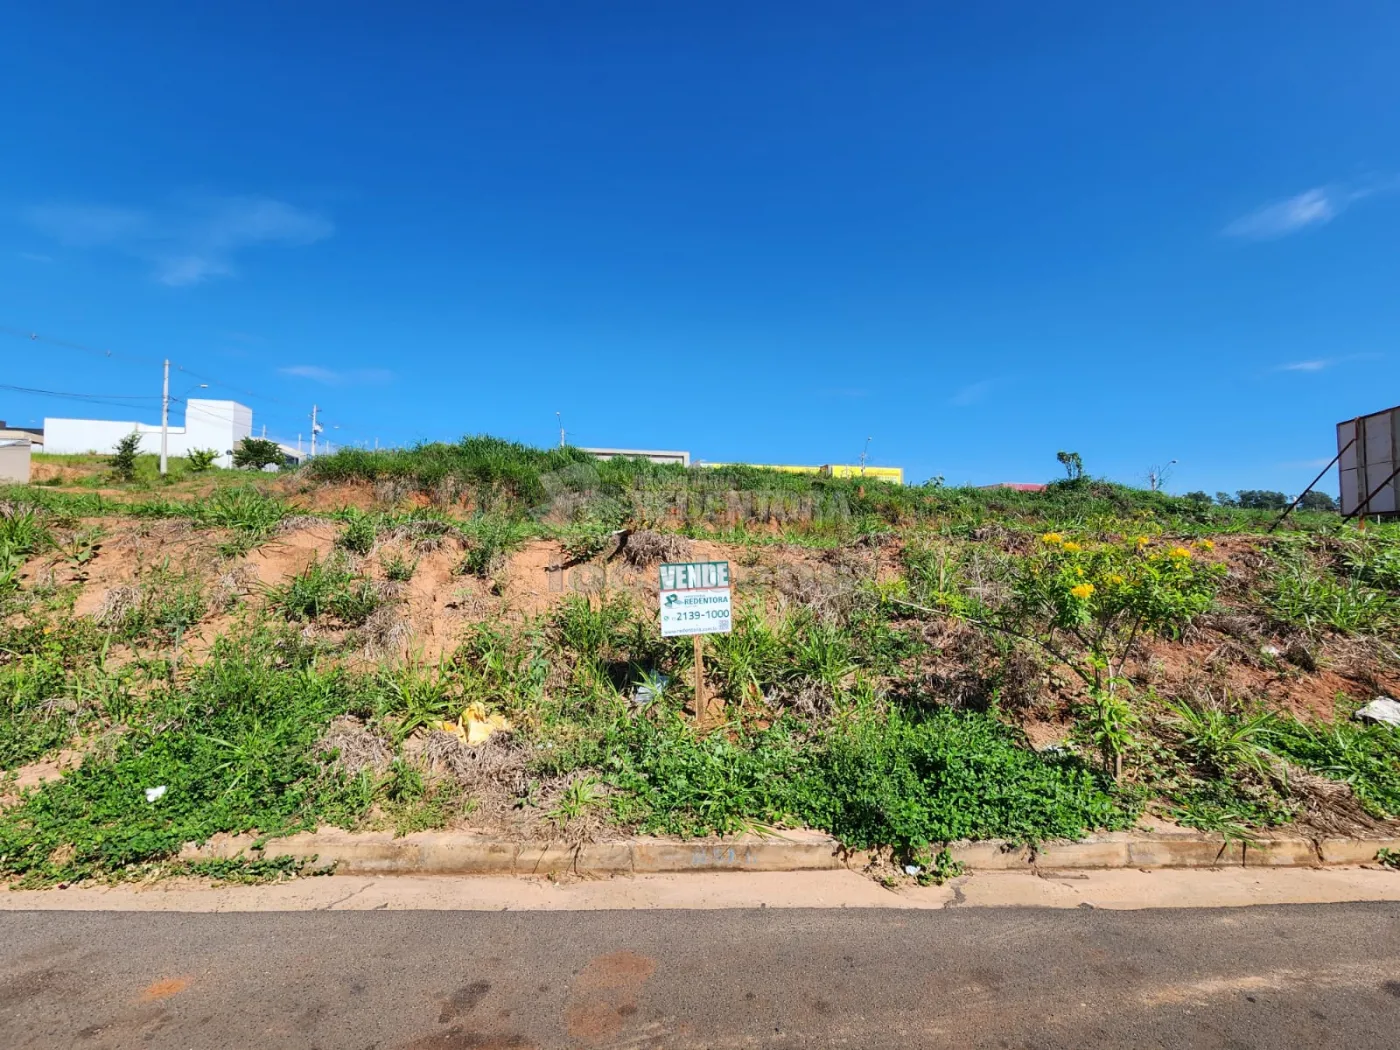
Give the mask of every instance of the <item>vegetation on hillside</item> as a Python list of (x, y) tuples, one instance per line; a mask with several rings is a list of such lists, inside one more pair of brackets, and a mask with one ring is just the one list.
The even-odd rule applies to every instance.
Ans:
[[(0, 491), (0, 875), (37, 883), (168, 870), (181, 845), (221, 832), (280, 833), (324, 824), (409, 830), (462, 824), (573, 841), (637, 830), (696, 836), (801, 824), (830, 830), (849, 845), (918, 858), (954, 839), (998, 837), (1027, 842), (1131, 825), (1146, 812), (1239, 837), (1289, 821), (1316, 831), (1371, 832), (1400, 816), (1400, 734), (1349, 720), (1350, 710), (1400, 677), (1400, 528), (1345, 529), (1335, 515), (1300, 510), (1272, 537), (1262, 531), (1278, 514), (1097, 482), (1073, 463), (1044, 493), (914, 486), (727, 467), (684, 469), (471, 437), (458, 444), (372, 452), (344, 450), (290, 474), (177, 480), (154, 495), (138, 473), (128, 487), (99, 493), (77, 481)], [(649, 567), (700, 539), (720, 543), (747, 577), (733, 634), (707, 640), (705, 673), (723, 716), (697, 725), (689, 641), (661, 639), (646, 598), (617, 584), (522, 610), (508, 604), (512, 554), (531, 539), (548, 541), (561, 564)], [(458, 582), (454, 643), (432, 660), (419, 655), (403, 608), (423, 558), (451, 559)], [(152, 539), (135, 575), (74, 613), (90, 574), (113, 558), (115, 538), (140, 550), (142, 533), (198, 538), (202, 561), (175, 561), (168, 540)], [(248, 583), (248, 554), (318, 522), (334, 534), (307, 565), (265, 586)], [(82, 763), (62, 777), (20, 792), (3, 779), (67, 749), (80, 750)], [(468, 721), (496, 715), (512, 729), (469, 744)], [(327, 493), (353, 491), (369, 498), (307, 514)]]

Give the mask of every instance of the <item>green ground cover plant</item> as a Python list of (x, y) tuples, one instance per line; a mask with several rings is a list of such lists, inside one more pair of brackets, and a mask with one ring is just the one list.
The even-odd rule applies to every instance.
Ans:
[[(344, 781), (315, 763), (310, 748), (328, 720), (352, 702), (343, 672), (321, 670), (305, 660), (281, 667), (269, 637), (259, 635), (245, 641), (224, 643), (218, 657), (183, 687), (156, 690), (143, 701), (142, 718), (116, 739), (108, 755), (89, 755), (81, 767), (29, 797), (0, 818), (0, 872), (46, 881), (103, 874), (173, 857), (184, 842), (203, 840), (218, 831), (257, 830), (267, 835), (294, 830), (323, 815), (351, 819), (364, 809), (364, 799), (344, 790)], [(158, 798), (148, 799), (148, 792), (161, 788)]]

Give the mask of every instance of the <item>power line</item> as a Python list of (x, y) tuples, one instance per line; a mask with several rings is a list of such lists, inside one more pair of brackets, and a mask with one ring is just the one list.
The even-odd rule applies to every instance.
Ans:
[[(107, 359), (159, 366), (163, 364), (163, 359), (151, 358), (89, 346), (84, 344), (43, 335), (35, 331), (8, 325), (0, 325), (0, 334), (92, 354)], [(228, 383), (222, 380), (187, 368), (172, 361), (171, 366), (182, 374), (239, 395), (299, 410), (300, 406), (295, 402)], [(343, 426), (349, 429), (369, 432), (374, 429), (352, 420), (347, 420), (342, 424), (330, 424), (332, 428), (338, 429)], [(92, 399), (89, 403), (112, 403)], [(153, 396), (153, 400), (160, 401), (159, 396)], [(58, 393), (51, 396), (65, 396)], [(172, 397), (171, 401), (180, 400)]]
[[(164, 359), (148, 358), (123, 352), (119, 353), (66, 340), (59, 339), (9, 325), (0, 325), (0, 334), (93, 354), (108, 359), (160, 366)], [(193, 371), (173, 361), (171, 366), (181, 373), (245, 396), (280, 404), (297, 407), (292, 403), (274, 396), (229, 384), (222, 380)]]
[(159, 395), (99, 395), (65, 392), (0, 384), (0, 389), (79, 402), (85, 404), (101, 404), (130, 409), (145, 407), (155, 407), (130, 403), (136, 401), (159, 402)]
[(52, 396), (82, 399), (131, 400), (159, 400), (159, 395), (137, 395), (97, 394), (57, 391), (38, 388), (31, 388), (4, 384), (0, 384), (0, 388), (25, 393), (40, 394)]
[(62, 347), (96, 355), (104, 358), (159, 365), (161, 361), (154, 359), (149, 359), (123, 353), (117, 354), (112, 351), (45, 336), (33, 331), (0, 324), (0, 333), (20, 338)]

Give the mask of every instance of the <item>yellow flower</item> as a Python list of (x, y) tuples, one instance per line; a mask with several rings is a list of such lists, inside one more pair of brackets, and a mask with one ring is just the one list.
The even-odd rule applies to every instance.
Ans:
[(42, 633), (45, 635), (51, 634), (53, 631), (53, 626), (44, 626)]
[(1181, 546), (1177, 546), (1169, 550), (1169, 556), (1175, 559), (1188, 559), (1193, 556), (1190, 550)]
[(1141, 548), (1146, 546), (1150, 543), (1149, 537), (1143, 535), (1137, 536), (1136, 543), (1137, 547)]
[(1064, 539), (1062, 535), (1056, 532), (1047, 532), (1041, 536), (1041, 542), (1050, 545), (1057, 545), (1063, 543)]
[(1083, 583), (1071, 588), (1070, 593), (1075, 597), (1082, 600), (1086, 600), (1094, 593), (1095, 589), (1093, 585), (1089, 583)]
[(1085, 573), (1083, 567), (1076, 567), (1075, 571), (1079, 577), (1083, 577)]
[(1114, 573), (1108, 575), (1107, 580), (1108, 583), (1115, 586), (1123, 584), (1126, 579), (1120, 574)]
[(1203, 550), (1208, 551), (1213, 550), (1215, 546), (1214, 542), (1208, 539), (1203, 539), (1198, 542), (1198, 546)]
[(1068, 541), (1063, 544), (1063, 548), (1066, 552), (1075, 553), (1082, 550), (1082, 546), (1076, 542)]

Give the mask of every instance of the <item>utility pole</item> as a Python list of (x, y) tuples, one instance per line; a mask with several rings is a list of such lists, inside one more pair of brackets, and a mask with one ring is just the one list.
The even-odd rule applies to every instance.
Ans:
[(310, 458), (315, 458), (316, 454), (316, 436), (319, 429), (317, 422), (317, 418), (318, 406), (313, 404), (313, 409), (311, 415)]
[(559, 427), (559, 441), (561, 449), (565, 447), (565, 430), (562, 421), (562, 416), (560, 412), (556, 411), (556, 417)]
[(161, 443), (159, 463), (159, 472), (162, 477), (167, 474), (168, 458), (168, 428), (170, 360), (165, 359), (163, 363), (163, 383), (161, 425)]
[(868, 454), (868, 449), (872, 438), (868, 436), (864, 447), (859, 459), (860, 471), (861, 476), (864, 476), (865, 470), (865, 466)]
[(1164, 485), (1171, 472), (1170, 468), (1179, 461), (1173, 459), (1164, 466), (1153, 465), (1148, 471), (1147, 478), (1151, 492), (1157, 492)]

